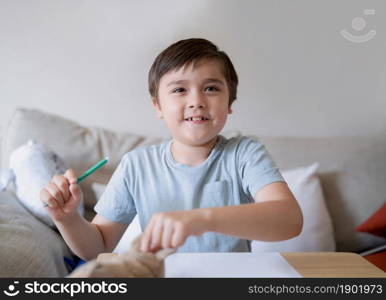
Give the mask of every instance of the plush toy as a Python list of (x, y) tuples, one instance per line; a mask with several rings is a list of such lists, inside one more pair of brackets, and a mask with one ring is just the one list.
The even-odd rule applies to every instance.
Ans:
[[(64, 174), (67, 168), (67, 167), (61, 158), (55, 153), (43, 145), (30, 139), (26, 144), (22, 145), (13, 151), (10, 156), (10, 168), (14, 175), (14, 183), (17, 196), (24, 206), (33, 214), (42, 221), (51, 227), (55, 227), (54, 223), (43, 206), (39, 196), (41, 190), (47, 185), (54, 175), (59, 174)], [(84, 206), (82, 202), (78, 209), (82, 216), (84, 213)]]
[(119, 254), (113, 253), (101, 253), (97, 258), (86, 263), (77, 268), (70, 274), (66, 277), (73, 278), (95, 278), (118, 277), (132, 278), (136, 277), (141, 278), (147, 278), (164, 277), (164, 259), (169, 255), (175, 252), (177, 249), (171, 248), (161, 249), (155, 253), (143, 252), (139, 250), (141, 234), (132, 243), (131, 249), (125, 252)]

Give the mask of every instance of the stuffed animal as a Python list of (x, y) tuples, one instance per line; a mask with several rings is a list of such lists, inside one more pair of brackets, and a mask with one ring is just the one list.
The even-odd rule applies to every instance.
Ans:
[[(14, 176), (14, 184), (18, 198), (27, 209), (39, 219), (51, 227), (55, 227), (54, 223), (47, 212), (42, 205), (39, 195), (41, 190), (49, 183), (54, 175), (59, 174), (64, 174), (67, 168), (67, 167), (61, 158), (55, 153), (44, 145), (30, 139), (27, 143), (22, 145), (13, 151), (10, 156), (10, 168)], [(78, 209), (82, 216), (84, 213), (84, 206), (82, 202)]]

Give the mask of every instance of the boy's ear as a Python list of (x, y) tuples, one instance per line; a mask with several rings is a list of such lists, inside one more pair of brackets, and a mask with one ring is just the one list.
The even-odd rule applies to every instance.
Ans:
[(228, 109), (228, 114), (232, 114), (233, 112), (233, 110), (231, 106), (229, 106)]
[(152, 98), (152, 103), (156, 111), (157, 117), (161, 119), (163, 118), (163, 114), (158, 101), (156, 98)]

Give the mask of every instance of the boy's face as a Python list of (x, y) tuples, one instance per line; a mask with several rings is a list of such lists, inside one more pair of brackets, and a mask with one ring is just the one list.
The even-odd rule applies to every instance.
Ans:
[(153, 98), (153, 104), (159, 117), (164, 119), (174, 139), (185, 144), (195, 146), (202, 145), (211, 141), (215, 138), (225, 125), (228, 114), (232, 113), (229, 103), (229, 92), (227, 84), (223, 74), (221, 64), (215, 60), (203, 60), (196, 63), (195, 68), (191, 65), (175, 70), (170, 71), (161, 78), (158, 91), (158, 102)]

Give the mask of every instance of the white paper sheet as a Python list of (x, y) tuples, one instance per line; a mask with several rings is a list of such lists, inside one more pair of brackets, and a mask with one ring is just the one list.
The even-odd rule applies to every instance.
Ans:
[(265, 278), (270, 277), (303, 277), (278, 253), (175, 253), (166, 258), (165, 263), (165, 277), (227, 277), (231, 278), (238, 277), (248, 277), (252, 278), (261, 277)]

